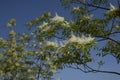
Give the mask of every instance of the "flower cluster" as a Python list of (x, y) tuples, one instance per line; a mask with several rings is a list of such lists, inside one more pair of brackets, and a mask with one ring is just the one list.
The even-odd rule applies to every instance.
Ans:
[(79, 7), (73, 7), (73, 10), (79, 10)]
[[(47, 22), (43, 22), (40, 26), (37, 27), (40, 29), (42, 29), (40, 30), (44, 32), (55, 28), (55, 26), (56, 25), (60, 25), (61, 27), (66, 28), (70, 27), (70, 25), (64, 18), (64, 17), (59, 16), (56, 12), (56, 15), (54, 17), (50, 19), (51, 20)], [(53, 24), (53, 23), (56, 24), (54, 25)]]
[(16, 26), (16, 19), (12, 19), (7, 23), (6, 27), (7, 25), (7, 27)]
[(43, 28), (43, 27), (48, 25), (48, 23), (47, 22), (43, 22), (43, 24), (37, 27), (39, 28)]
[(55, 22), (53, 21), (60, 22), (64, 21), (64, 17), (59, 16), (56, 12), (56, 16), (51, 19), (51, 21), (52, 21)]
[(90, 37), (92, 36), (86, 37), (83, 35), (80, 37), (76, 37), (76, 36), (72, 34), (71, 38), (67, 41), (67, 43), (71, 43), (76, 42), (79, 44), (87, 44), (95, 40), (93, 39), (95, 38)]
[(117, 8), (110, 3), (110, 11), (113, 11), (117, 9)]
[(46, 31), (50, 29), (50, 25), (49, 27), (47, 22), (43, 22), (43, 24), (37, 27), (40, 29), (42, 29), (42, 31)]
[(46, 44), (48, 46), (56, 46), (57, 47), (58, 46), (57, 42), (55, 42), (47, 41)]
[(16, 36), (16, 32), (13, 30), (12, 29), (9, 33), (10, 38), (11, 37), (15, 37)]

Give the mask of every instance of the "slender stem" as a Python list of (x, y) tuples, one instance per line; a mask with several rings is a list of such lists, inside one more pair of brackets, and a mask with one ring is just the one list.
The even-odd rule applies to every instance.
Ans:
[[(84, 2), (80, 0), (79, 0), (79, 4), (80, 3), (84, 5), (86, 5), (90, 7), (93, 7), (106, 10), (110, 10), (111, 9), (100, 6), (92, 4), (86, 3), (88, 2)], [(78, 3), (74, 1), (72, 1), (75, 3)]]
[(85, 73), (91, 73), (89, 72), (96, 73), (98, 72), (103, 73), (108, 73), (113, 74), (120, 75), (120, 73), (119, 72), (109, 71), (101, 70), (97, 70), (92, 68), (87, 65), (85, 65), (83, 66), (87, 69), (82, 69), (81, 67), (77, 65), (78, 66), (73, 66), (69, 65), (68, 67), (68, 65), (65, 67), (69, 68), (76, 69), (81, 71)]
[(109, 73), (113, 74), (120, 75), (120, 73), (118, 72), (111, 71), (99, 70), (94, 69), (86, 65), (90, 70), (87, 71), (90, 72), (98, 72), (105, 73)]
[[(117, 34), (120, 34), (120, 32), (118, 31), (114, 31), (116, 32), (113, 32), (107, 35)], [(103, 38), (101, 39), (96, 40), (98, 41), (98, 42), (107, 40), (109, 39)], [(117, 42), (118, 42), (118, 41), (117, 40)]]
[(108, 40), (110, 40), (118, 44), (120, 44), (120, 42), (113, 39), (109, 37), (103, 36), (96, 36), (94, 37), (102, 38)]
[(118, 6), (120, 10), (120, 0), (117, 0)]

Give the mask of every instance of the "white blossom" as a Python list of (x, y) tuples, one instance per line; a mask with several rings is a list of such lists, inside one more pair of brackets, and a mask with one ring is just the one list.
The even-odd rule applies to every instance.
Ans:
[(60, 22), (64, 21), (64, 17), (59, 16), (56, 12), (56, 16), (51, 19), (51, 21), (55, 22), (54, 21)]
[(117, 25), (116, 28), (120, 28), (120, 26)]
[(26, 70), (29, 72), (32, 72), (32, 70), (30, 69)]
[(92, 19), (94, 15), (92, 14), (90, 15), (85, 15), (84, 17), (87, 19)]
[(53, 65), (55, 66), (52, 66), (53, 71), (54, 70), (57, 70), (57, 66)]
[(46, 31), (50, 29), (50, 25), (49, 27), (47, 22), (43, 22), (43, 24), (37, 27), (40, 29), (42, 29), (42, 31)]
[(43, 22), (43, 24), (39, 26), (37, 27), (41, 29), (43, 28), (43, 27), (48, 25), (48, 23), (47, 22)]
[(34, 53), (38, 54), (40, 52), (37, 51)]
[(68, 43), (77, 42), (79, 44), (86, 44), (91, 42), (94, 41), (94, 38), (90, 37), (92, 36), (86, 37), (83, 35), (80, 37), (76, 37), (76, 36), (72, 34), (71, 38), (66, 42)]
[(38, 45), (34, 43), (33, 46), (36, 47)]
[(9, 34), (12, 36), (16, 36), (16, 32), (13, 30), (11, 30)]
[(58, 44), (55, 42), (47, 41), (46, 44), (48, 46), (56, 46), (57, 48)]
[(42, 42), (39, 42), (39, 45), (42, 45)]
[(15, 63), (16, 66), (20, 66), (20, 64), (19, 63)]
[(41, 50), (40, 54), (44, 54), (43, 50), (42, 52)]
[(49, 24), (47, 22), (43, 22), (42, 26), (45, 26)]
[(51, 28), (48, 26), (44, 28), (43, 31), (47, 31)]
[(116, 10), (116, 7), (114, 6), (110, 3), (110, 11), (112, 11)]
[(48, 56), (47, 55), (46, 60), (50, 60), (50, 57)]
[(13, 25), (9, 23), (8, 22), (6, 26), (9, 27), (11, 27)]
[(73, 10), (79, 10), (79, 6), (77, 7), (73, 7)]
[(63, 23), (62, 22), (62, 26), (66, 27), (70, 27), (69, 23), (66, 21)]
[(118, 30), (120, 30), (120, 26), (118, 25), (117, 25), (114, 27)]

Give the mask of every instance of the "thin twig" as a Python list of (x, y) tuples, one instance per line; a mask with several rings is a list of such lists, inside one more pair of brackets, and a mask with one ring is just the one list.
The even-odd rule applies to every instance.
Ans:
[(81, 69), (81, 67), (77, 66), (76, 67), (69, 65), (68, 67), (68, 65), (65, 67), (69, 68), (76, 69), (81, 71), (85, 73), (90, 73), (90, 72), (94, 73), (98, 72), (103, 73), (108, 73), (113, 74), (120, 75), (120, 73), (119, 72), (109, 71), (101, 70), (97, 70), (92, 68), (87, 65), (84, 65), (86, 69), (86, 70)]
[(94, 36), (96, 37), (105, 39), (110, 40), (118, 44), (120, 44), (120, 42), (113, 39), (109, 37), (103, 36)]
[[(79, 0), (79, 4), (80, 3), (84, 5), (87, 5), (88, 6), (97, 8), (107, 10), (111, 10), (108, 8), (104, 8), (106, 7), (99, 6), (92, 4), (86, 3), (88, 2), (85, 3)], [(78, 3), (74, 1), (72, 1), (75, 3)]]

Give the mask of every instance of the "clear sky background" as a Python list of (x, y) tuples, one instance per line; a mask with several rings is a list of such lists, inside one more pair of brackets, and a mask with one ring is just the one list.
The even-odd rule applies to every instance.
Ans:
[[(0, 36), (5, 36), (7, 34), (7, 30), (5, 28), (5, 24), (12, 18), (16, 18), (17, 20), (17, 26), (16, 30), (20, 32), (22, 32), (26, 31), (26, 29), (24, 25), (26, 22), (30, 21), (35, 18), (40, 16), (45, 12), (52, 12), (54, 15), (57, 11), (58, 15), (63, 16), (66, 18), (67, 18), (71, 17), (69, 13), (69, 10), (62, 8), (64, 7), (60, 4), (59, 0), (0, 0)], [(68, 69), (67, 68), (60, 71), (58, 72), (61, 72), (52, 77), (57, 78), (62, 78), (62, 80), (120, 80), (120, 76), (115, 75), (111, 74), (95, 73), (87, 73), (87, 74), (82, 72), (78, 70)], [(107, 64), (106, 64), (101, 68), (104, 70), (109, 70), (113, 71), (112, 70), (120, 72), (120, 65), (116, 66), (115, 60), (111, 57), (108, 56), (106, 60)]]

